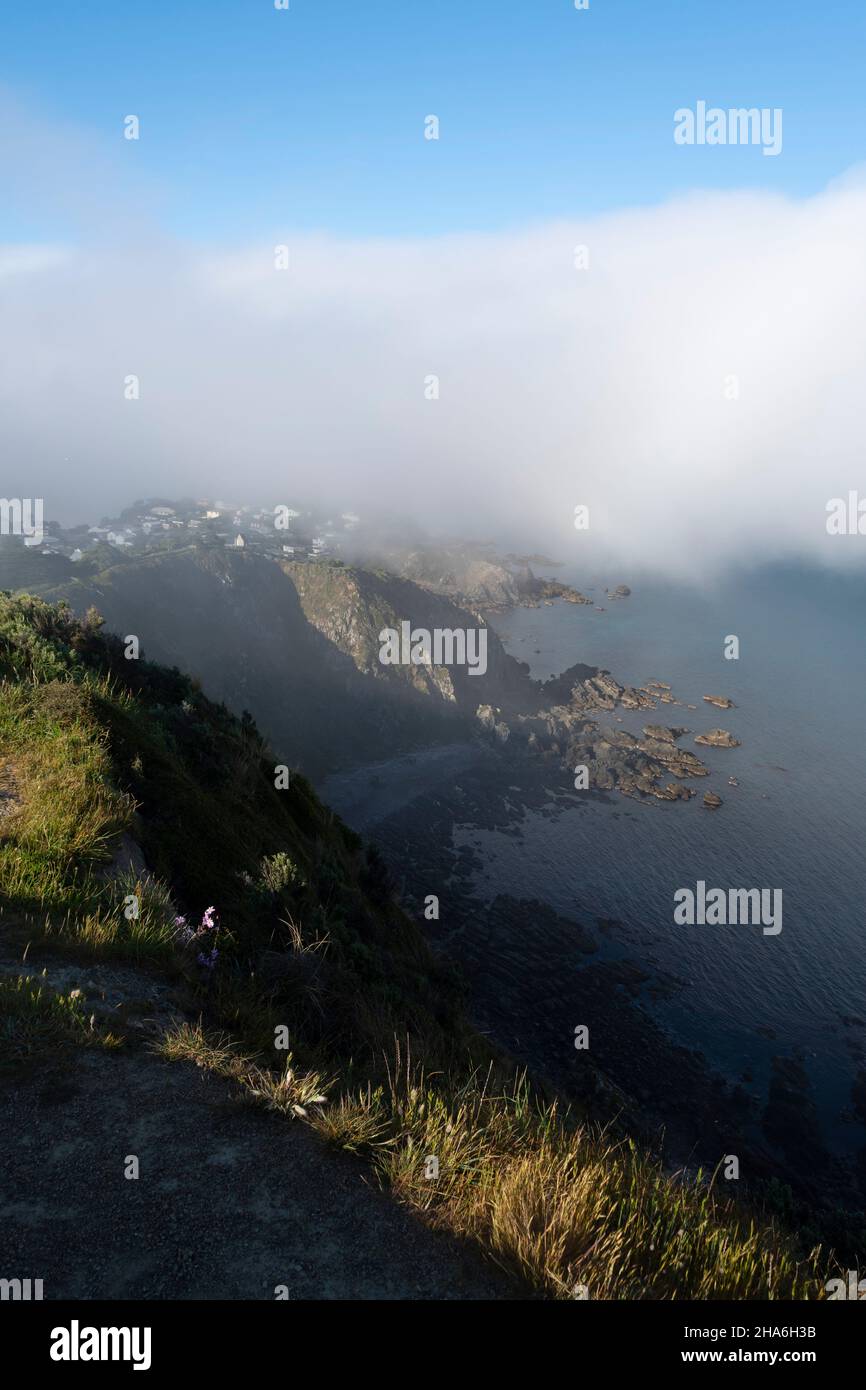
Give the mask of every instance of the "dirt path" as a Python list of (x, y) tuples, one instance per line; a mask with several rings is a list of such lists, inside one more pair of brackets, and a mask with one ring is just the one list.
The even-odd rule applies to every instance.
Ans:
[[(239, 1103), (230, 1084), (186, 1062), (167, 1062), (138, 1046), (111, 1053), (79, 1048), (62, 1071), (4, 1084), (0, 1093), (0, 1277), (43, 1279), (46, 1299), (274, 1299), (277, 1286), (286, 1285), (290, 1299), (498, 1299), (516, 1296), (514, 1286), (474, 1251), (428, 1229), (372, 1184), (361, 1161), (331, 1151), (304, 1126)], [(82, 987), (90, 1005), (109, 1011), (120, 1005), (143, 1035), (160, 1030), (173, 1014), (167, 987), (128, 967), (62, 965), (50, 962), (48, 980), (61, 988)], [(139, 1158), (139, 1179), (123, 1177), (128, 1154)], [(0, 960), (3, 973), (38, 973), (38, 969)]]

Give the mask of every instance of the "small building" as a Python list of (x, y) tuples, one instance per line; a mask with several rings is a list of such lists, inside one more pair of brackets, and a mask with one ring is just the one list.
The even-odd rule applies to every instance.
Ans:
[(238, 533), (235, 538), (234, 543), (234, 547), (238, 548), (242, 548), (246, 546), (246, 542), (242, 534)]

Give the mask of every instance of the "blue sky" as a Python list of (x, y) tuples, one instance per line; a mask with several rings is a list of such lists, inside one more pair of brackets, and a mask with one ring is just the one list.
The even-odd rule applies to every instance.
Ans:
[[(650, 203), (692, 188), (751, 188), (805, 196), (865, 157), (866, 117), (862, 95), (866, 10), (861, 3), (811, 3), (807, 0), (590, 0), (590, 10), (577, 12), (571, 0), (295, 0), (288, 12), (275, 11), (271, 0), (157, 0), (128, 4), (107, 0), (47, 7), (9, 0), (0, 21), (1, 80), (33, 117), (56, 126), (61, 150), (67, 129), (78, 129), (116, 165), (140, 174), (167, 233), (210, 242), (241, 241), (268, 229), (323, 230), (351, 236), (425, 235), (502, 228)], [(701, 99), (720, 106), (782, 107), (785, 147), (777, 159), (751, 147), (682, 148), (672, 142), (673, 111)], [(20, 181), (11, 183), (0, 228), (3, 239), (56, 239), (65, 235), (64, 211), (43, 188), (38, 207)], [(139, 143), (121, 140), (122, 117), (132, 111), (142, 119)], [(442, 121), (439, 142), (423, 140), (423, 119), (432, 112)]]

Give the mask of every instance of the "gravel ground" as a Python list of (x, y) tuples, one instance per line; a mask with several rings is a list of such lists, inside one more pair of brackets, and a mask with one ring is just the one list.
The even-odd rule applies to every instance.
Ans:
[[(168, 1062), (135, 1045), (113, 1053), (78, 1048), (64, 1064), (3, 1082), (0, 1101), (0, 1277), (43, 1279), (45, 1299), (275, 1299), (277, 1286), (286, 1286), (289, 1299), (500, 1299), (518, 1296), (510, 1281), (472, 1249), (430, 1229), (373, 1184), (363, 1162), (330, 1150), (303, 1125), (240, 1103), (231, 1084), (185, 1062)], [(122, 1006), (134, 1033), (137, 1021), (144, 1041), (173, 1015), (166, 986), (129, 967), (84, 966), (50, 962), (48, 979), (63, 988), (80, 987), (101, 1012)], [(126, 1156), (138, 1157), (140, 1177), (124, 1177)], [(0, 969), (20, 973), (22, 966), (6, 961)]]

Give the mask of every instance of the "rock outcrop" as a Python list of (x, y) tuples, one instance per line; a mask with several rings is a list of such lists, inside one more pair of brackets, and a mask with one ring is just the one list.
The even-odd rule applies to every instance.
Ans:
[[(605, 672), (574, 684), (574, 700), (504, 721), (502, 711), (489, 706), (480, 707), (476, 715), (482, 726), (502, 743), (508, 728), (512, 749), (522, 749), (528, 754), (559, 761), (570, 769), (587, 768), (588, 790), (613, 791), (638, 799), (652, 798), (666, 801), (690, 799), (695, 793), (682, 780), (705, 776), (709, 771), (692, 751), (679, 747), (677, 741), (687, 730), (647, 724), (643, 740), (624, 729), (605, 727), (586, 717), (585, 703), (587, 687), (597, 693), (599, 681), (608, 709), (629, 700), (629, 688), (620, 686)], [(650, 701), (644, 692), (633, 692)]]
[(659, 742), (672, 743), (690, 731), (684, 727), (673, 727), (657, 725), (645, 725), (643, 731), (645, 737)]
[(712, 729), (706, 733), (697, 735), (694, 740), (698, 745), (722, 748), (731, 748), (740, 746), (740, 741), (727, 731), (720, 729)]

